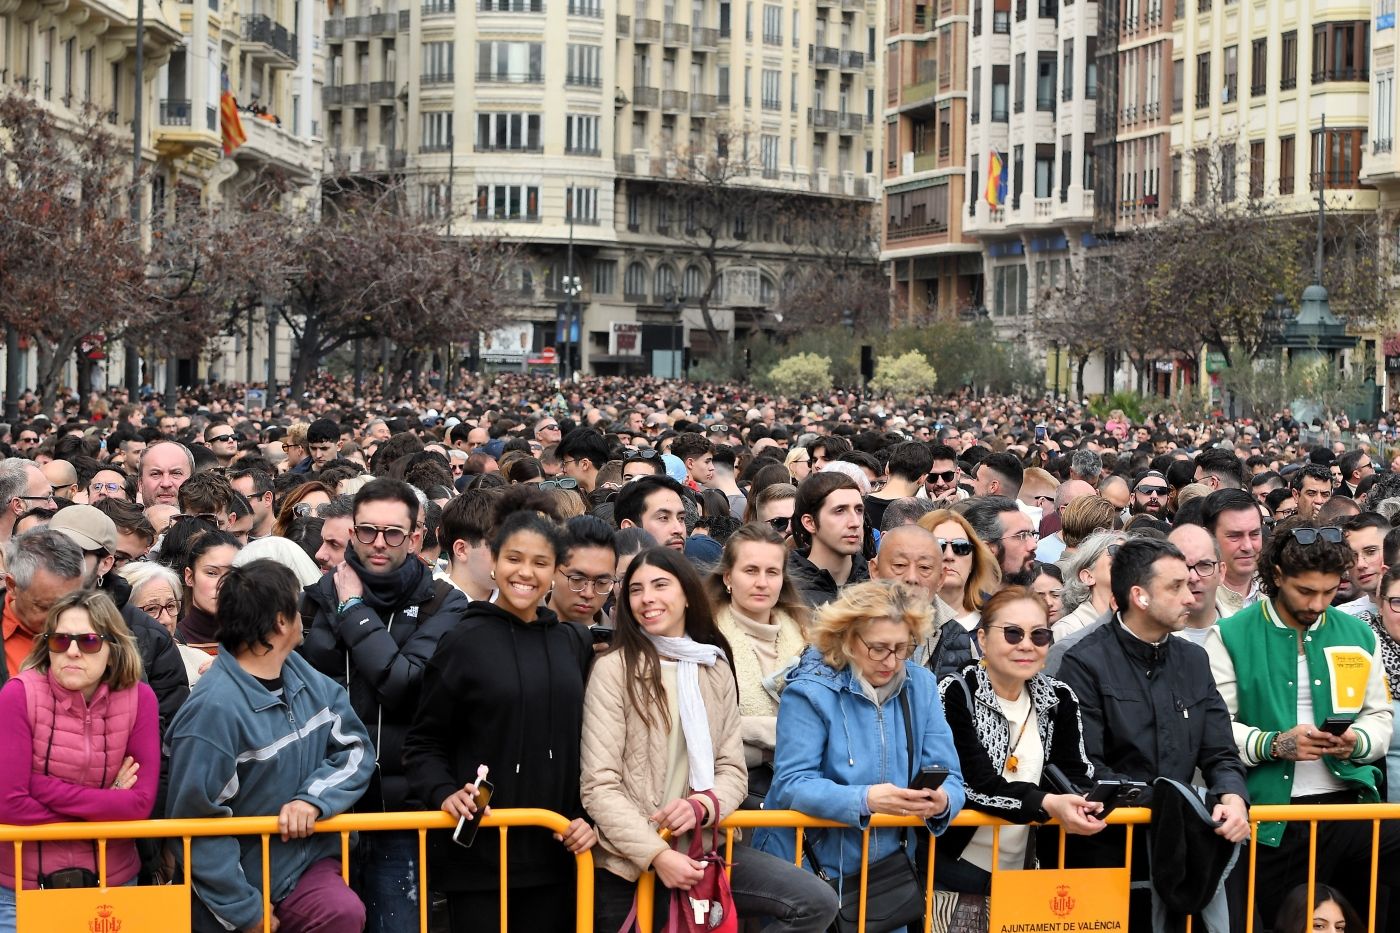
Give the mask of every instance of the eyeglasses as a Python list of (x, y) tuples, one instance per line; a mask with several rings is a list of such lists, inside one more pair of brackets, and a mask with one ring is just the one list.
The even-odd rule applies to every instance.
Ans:
[(1395, 613), (1400, 613), (1400, 597), (1387, 597), (1385, 601), (1391, 611)]
[(575, 478), (567, 477), (545, 481), (539, 484), (539, 488), (543, 490), (558, 489), (562, 489), (569, 490), (578, 488), (578, 482)]
[(967, 556), (973, 553), (974, 549), (974, 545), (969, 539), (963, 538), (948, 539), (940, 538), (935, 539), (940, 552), (950, 549), (955, 556)]
[(314, 503), (304, 502), (293, 505), (293, 514), (297, 517), (308, 517), (312, 515), (312, 511), (314, 507)]
[(125, 488), (123, 484), (117, 483), (92, 483), (89, 487), (89, 493), (102, 493), (115, 494), (124, 492)]
[(791, 517), (777, 517), (771, 518), (766, 522), (776, 531), (785, 535), (791, 527)]
[(537, 425), (537, 430), (558, 430), (558, 425), (555, 423), (547, 423), (545, 424)]
[(49, 494), (34, 496), (20, 495), (12, 498), (28, 501), (49, 502), (55, 502), (55, 495), (51, 492)]
[(1205, 559), (1188, 565), (1188, 570), (1196, 573), (1199, 578), (1207, 578), (1213, 575), (1219, 565), (1219, 561)]
[(72, 634), (66, 633), (53, 633), (46, 636), (48, 650), (52, 653), (63, 654), (67, 652), (72, 644), (76, 642), (81, 653), (88, 654), (94, 654), (99, 652), (107, 638), (101, 634), (93, 633)]
[[(1020, 644), (1027, 637), (1027, 632), (1019, 626), (1007, 625), (992, 625), (991, 628), (1000, 629), (1007, 644), (1012, 645)], [(1041, 627), (1030, 630), (1029, 635), (1032, 646), (1040, 648), (1049, 647), (1054, 641), (1054, 635), (1050, 628)]]
[(635, 451), (628, 454), (625, 460), (628, 462), (636, 460), (648, 460), (655, 459), (662, 456), (660, 452), (654, 449), (644, 449)]
[(957, 470), (948, 470), (950, 471), (934, 472), (928, 473), (926, 478), (928, 482), (936, 482), (951, 483), (955, 478), (957, 474)]
[(1032, 501), (1048, 503), (1053, 502), (1054, 496), (1052, 495), (1033, 495), (1031, 497)]
[(570, 590), (580, 594), (590, 587), (596, 595), (608, 595), (613, 589), (617, 581), (611, 577), (591, 577), (581, 574), (567, 574), (566, 578)]
[(1038, 540), (1039, 536), (1039, 532), (1032, 530), (1024, 530), (1013, 534), (1004, 536), (996, 540), (1003, 540), (1017, 539), (1023, 542), (1034, 540)]
[(1297, 508), (1291, 509), (1280, 509), (1275, 511), (1274, 515), (1275, 521), (1281, 521), (1287, 518), (1295, 516), (1297, 513)]
[(172, 618), (177, 618), (179, 611), (179, 603), (174, 601), (162, 603), (154, 603), (139, 607), (141, 611), (154, 618), (164, 615), (168, 615)]
[(711, 433), (722, 433), (726, 434), (730, 431), (730, 427), (728, 424), (721, 423), (708, 426), (708, 431)]
[(1289, 530), (1292, 536), (1301, 546), (1310, 546), (1316, 543), (1320, 537), (1325, 542), (1337, 544), (1343, 542), (1343, 533), (1340, 527), (1333, 526), (1326, 526), (1315, 528), (1296, 528)]
[(206, 443), (210, 444), (215, 443), (219, 443), (233, 440), (237, 437), (235, 433), (230, 432), (219, 436), (206, 438)]
[(178, 513), (171, 516), (169, 521), (176, 523), (183, 520), (192, 518), (202, 520), (214, 525), (220, 529), (224, 529), (227, 524), (227, 520), (216, 513), (205, 513)]
[(356, 538), (361, 544), (372, 545), (382, 534), (385, 545), (391, 548), (401, 546), (409, 533), (400, 527), (384, 527), (367, 524), (354, 525), (354, 531)]
[(912, 642), (892, 647), (886, 646), (873, 646), (866, 642), (863, 637), (857, 636), (858, 640), (865, 646), (868, 657), (875, 661), (882, 661), (892, 656), (901, 661), (906, 660), (911, 657), (916, 647)]
[(1150, 486), (1139, 486), (1136, 491), (1146, 496), (1166, 496), (1169, 491), (1169, 487), (1165, 486)]

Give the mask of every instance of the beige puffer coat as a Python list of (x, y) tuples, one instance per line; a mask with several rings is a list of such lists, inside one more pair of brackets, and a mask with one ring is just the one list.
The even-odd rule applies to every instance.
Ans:
[[(594, 852), (597, 865), (633, 882), (667, 846), (648, 819), (664, 802), (669, 737), (664, 721), (648, 726), (629, 700), (622, 654), (614, 650), (598, 658), (591, 672), (585, 700), (581, 754), (581, 794), (583, 805), (594, 822), (600, 839)], [(747, 772), (744, 761), (741, 723), (734, 676), (727, 662), (699, 668), (699, 682), (709, 721), (715, 759), (715, 793), (720, 803), (720, 820), (734, 811), (747, 795)]]

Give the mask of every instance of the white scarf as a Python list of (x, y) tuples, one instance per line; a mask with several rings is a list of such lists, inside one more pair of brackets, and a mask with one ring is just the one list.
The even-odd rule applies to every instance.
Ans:
[(699, 686), (698, 665), (712, 667), (721, 659), (727, 659), (722, 649), (716, 646), (694, 642), (689, 636), (675, 637), (655, 636), (644, 632), (662, 657), (675, 659), (677, 663), (677, 702), (683, 735), (686, 742), (689, 767), (689, 782), (691, 789), (698, 792), (713, 789), (715, 764), (713, 748), (705, 702)]

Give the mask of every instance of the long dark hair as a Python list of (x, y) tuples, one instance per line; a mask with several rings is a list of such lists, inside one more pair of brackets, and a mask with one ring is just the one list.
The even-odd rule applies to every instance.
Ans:
[[(728, 606), (732, 599), (724, 584), (723, 576), (733, 571), (739, 547), (750, 542), (777, 546), (785, 559), (787, 554), (786, 539), (767, 523), (748, 523), (735, 530), (726, 541), (719, 563), (712, 574), (705, 579), (705, 587), (714, 607)], [(811, 610), (799, 595), (784, 562), (783, 582), (773, 608), (782, 611), (795, 620), (804, 634), (811, 619)]]
[(640, 567), (651, 566), (671, 575), (679, 582), (686, 601), (684, 632), (695, 642), (718, 646), (728, 659), (732, 657), (730, 645), (715, 623), (712, 607), (701, 580), (691, 564), (681, 553), (671, 548), (655, 547), (641, 552), (631, 563), (622, 581), (617, 604), (615, 632), (610, 651), (621, 652), (624, 662), (629, 703), (637, 710), (648, 727), (654, 726), (653, 713), (670, 730), (658, 653), (634, 616), (630, 603), (630, 583)]
[(1363, 929), (1358, 914), (1345, 897), (1336, 889), (1318, 882), (1314, 888), (1313, 903), (1308, 905), (1308, 887), (1305, 883), (1297, 886), (1284, 897), (1272, 928), (1279, 933), (1301, 933), (1311, 930), (1313, 914), (1317, 907), (1329, 901), (1336, 903), (1343, 914), (1348, 931)]

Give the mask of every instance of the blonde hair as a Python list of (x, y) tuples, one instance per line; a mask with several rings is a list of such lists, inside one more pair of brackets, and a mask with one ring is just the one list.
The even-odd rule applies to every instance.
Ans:
[[(972, 567), (964, 589), (962, 610), (968, 612), (981, 610), (984, 595), (996, 590), (1000, 581), (1000, 567), (999, 562), (987, 544), (978, 536), (970, 522), (961, 513), (948, 509), (940, 509), (926, 514), (920, 518), (918, 525), (931, 533), (941, 524), (952, 522), (960, 526), (973, 546)], [(939, 559), (943, 556), (940, 548)]]
[(571, 518), (586, 514), (587, 508), (581, 490), (555, 487), (544, 491), (552, 497), (559, 511), (559, 521), (566, 521)]
[(1114, 529), (1120, 512), (1109, 501), (1098, 495), (1081, 497), (1066, 505), (1061, 513), (1062, 524), (1061, 537), (1068, 548), (1077, 548), (1082, 541), (1095, 531)]
[(103, 680), (112, 691), (130, 688), (141, 680), (143, 671), (142, 664), (135, 640), (116, 606), (105, 593), (94, 590), (77, 590), (62, 597), (50, 608), (42, 631), (30, 653), (21, 665), (20, 670), (32, 669), (47, 674), (50, 669), (50, 654), (46, 638), (55, 632), (62, 613), (72, 609), (80, 609), (87, 613), (94, 632), (103, 636), (110, 649), (108, 664)]
[(830, 667), (841, 671), (850, 663), (852, 642), (856, 636), (874, 622), (887, 621), (905, 624), (909, 629), (911, 641), (918, 643), (924, 640), (932, 629), (934, 614), (932, 605), (922, 593), (895, 581), (873, 580), (846, 586), (837, 598), (818, 609), (808, 632), (809, 640)]

